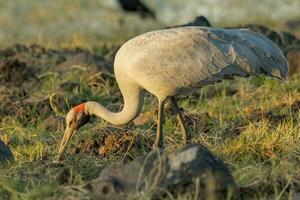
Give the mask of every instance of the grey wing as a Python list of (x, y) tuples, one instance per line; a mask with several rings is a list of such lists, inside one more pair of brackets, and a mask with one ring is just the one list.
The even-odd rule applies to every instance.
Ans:
[[(212, 29), (209, 39), (212, 43), (220, 48), (224, 52), (228, 52), (224, 46), (228, 46), (229, 49), (232, 49), (235, 59), (233, 64), (237, 64), (243, 71), (250, 75), (264, 74), (282, 79), (286, 78), (288, 71), (287, 64), (284, 56), (280, 48), (276, 46), (273, 42), (264, 36), (250, 31), (238, 29)], [(222, 42), (228, 43), (223, 45)]]
[[(285, 79), (287, 75), (287, 64), (282, 52), (273, 42), (261, 35), (249, 31), (236, 29), (220, 29), (208, 28), (204, 29), (194, 28), (189, 31), (194, 33), (189, 35), (181, 45), (183, 50), (173, 56), (172, 60), (176, 62), (171, 62), (173, 66), (169, 66), (169, 70), (164, 70), (163, 73), (179, 87), (198, 87), (210, 83), (219, 81), (225, 78), (230, 78), (235, 75), (240, 76), (249, 76), (253, 75), (264, 74), (282, 79)], [(168, 68), (168, 63), (163, 63), (164, 66)]]

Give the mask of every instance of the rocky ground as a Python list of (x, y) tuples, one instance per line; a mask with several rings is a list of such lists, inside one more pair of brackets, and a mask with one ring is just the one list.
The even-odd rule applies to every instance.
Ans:
[[(160, 177), (150, 177), (151, 182), (159, 182), (157, 187), (146, 190), (147, 182), (141, 182), (138, 189), (131, 181), (139, 176), (138, 170), (130, 171), (143, 165), (147, 156), (152, 155), (150, 148), (154, 140), (156, 112), (156, 99), (148, 94), (144, 111), (134, 122), (124, 127), (114, 127), (98, 119), (93, 119), (91, 124), (79, 131), (71, 145), (64, 162), (59, 164), (53, 162), (64, 128), (64, 114), (73, 106), (88, 100), (100, 101), (113, 110), (119, 110), (122, 106), (122, 99), (113, 75), (113, 57), (119, 45), (109, 47), (105, 46), (89, 49), (74, 48), (70, 49), (50, 49), (42, 46), (17, 44), (0, 50), (0, 162), (4, 163), (0, 169), (0, 199), (42, 199), (47, 198), (62, 199), (68, 196), (77, 199), (87, 197), (96, 199), (108, 195), (108, 199), (119, 198), (122, 192), (129, 192), (133, 199), (138, 194), (146, 194), (145, 198), (166, 198), (193, 199), (192, 194), (205, 197), (205, 189), (186, 193), (185, 186), (190, 189), (199, 183), (202, 188), (209, 188), (211, 183), (201, 182), (204, 173), (213, 174), (211, 181), (221, 183), (221, 190), (227, 188), (227, 184), (235, 186), (234, 194), (238, 193), (243, 199), (252, 198), (258, 199), (271, 198), (288, 198), (300, 192), (299, 181), (299, 132), (300, 86), (299, 71), (300, 41), (294, 36), (285, 32), (276, 32), (262, 26), (248, 25), (243, 27), (262, 33), (268, 37), (281, 47), (288, 60), (290, 71), (288, 82), (282, 84), (277, 81), (262, 77), (225, 81), (220, 84), (209, 86), (186, 97), (179, 97), (180, 103), (185, 109), (184, 117), (192, 135), (192, 143), (199, 143), (205, 146), (199, 145), (187, 147), (180, 151), (180, 131), (175, 119), (171, 117), (174, 111), (167, 105), (166, 111), (167, 115), (165, 130), (166, 134), (166, 153), (162, 154), (163, 163), (160, 170), (164, 170)], [(197, 158), (186, 161), (184, 152), (190, 149), (196, 149)], [(152, 170), (157, 170), (154, 166), (160, 166), (158, 161), (160, 154), (155, 155), (150, 164)], [(117, 160), (121, 160), (125, 163), (112, 168)], [(174, 196), (167, 196), (175, 191), (180, 192)], [(226, 191), (222, 195), (236, 196)], [(214, 175), (216, 171), (221, 173), (221, 177)], [(163, 189), (164, 193), (158, 193), (157, 189)], [(219, 188), (213, 183), (213, 189)]]

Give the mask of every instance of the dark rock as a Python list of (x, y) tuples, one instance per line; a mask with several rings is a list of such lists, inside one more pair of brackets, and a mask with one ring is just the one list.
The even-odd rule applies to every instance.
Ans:
[(288, 63), (289, 71), (289, 75), (299, 74), (300, 72), (300, 46), (296, 49), (294, 49), (288, 52), (286, 56)]
[(286, 22), (286, 24), (288, 27), (288, 28), (292, 29), (296, 29), (300, 28), (300, 19), (293, 19), (295, 20), (290, 20)]
[(197, 199), (205, 199), (209, 198), (224, 199), (228, 195), (236, 196), (236, 186), (233, 178), (226, 166), (222, 161), (214, 156), (203, 146), (199, 144), (185, 146), (182, 150), (168, 155), (159, 151), (153, 151), (145, 157), (133, 161), (126, 164), (120, 163), (108, 167), (102, 171), (100, 177), (90, 182), (83, 187), (90, 192), (91, 196), (95, 199), (119, 199), (129, 195), (136, 195), (138, 196), (145, 195), (155, 199), (161, 199), (167, 197), (167, 192), (175, 197), (179, 195), (188, 194), (195, 194)]
[(198, 16), (194, 19), (195, 20), (186, 24), (180, 25), (177, 27), (192, 26), (203, 26), (210, 27), (211, 25), (207, 18), (203, 16)]
[(169, 28), (175, 28), (179, 27), (192, 26), (202, 26), (211, 27), (211, 25), (207, 18), (206, 18), (203, 16), (197, 16), (194, 20), (194, 21), (184, 24), (180, 25), (173, 26), (171, 27), (166, 27)]
[(0, 61), (0, 83), (2, 84), (6, 84), (10, 85), (12, 84), (16, 86), (21, 86), (23, 83), (25, 81), (31, 77), (35, 76), (34, 75), (34, 72), (25, 62), (21, 61), (18, 59), (5, 59)]
[(13, 160), (13, 155), (11, 151), (5, 144), (1, 139), (0, 141), (0, 164), (5, 162)]
[(122, 9), (126, 12), (135, 12), (139, 14), (142, 18), (149, 17), (155, 19), (156, 17), (155, 13), (151, 10), (139, 0), (118, 0), (119, 3)]

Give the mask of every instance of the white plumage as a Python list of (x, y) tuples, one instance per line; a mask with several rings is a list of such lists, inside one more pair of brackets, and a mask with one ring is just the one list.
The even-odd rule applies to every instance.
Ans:
[[(108, 110), (97, 102), (85, 102), (84, 115), (96, 115), (116, 125), (126, 124), (135, 118), (141, 111), (143, 105), (144, 93), (144, 89), (155, 95), (159, 101), (158, 124), (156, 140), (153, 147), (159, 146), (162, 136), (162, 128), (163, 108), (165, 100), (170, 98), (177, 113), (178, 118), (183, 131), (183, 140), (188, 141), (189, 137), (183, 122), (181, 115), (174, 97), (179, 94), (185, 94), (192, 89), (202, 87), (208, 84), (220, 81), (226, 78), (230, 78), (235, 75), (244, 77), (263, 74), (281, 79), (285, 79), (288, 71), (286, 61), (282, 52), (272, 41), (262, 35), (243, 29), (226, 29), (203, 27), (182, 27), (170, 29), (160, 30), (146, 33), (131, 39), (122, 46), (115, 57), (114, 69), (116, 78), (124, 99), (124, 107), (121, 112), (115, 113)], [(74, 128), (70, 127), (70, 121), (79, 118), (72, 108), (67, 115), (67, 127), (64, 139), (61, 146), (60, 153), (64, 151), (67, 142), (73, 134), (74, 130), (80, 128), (77, 126)]]

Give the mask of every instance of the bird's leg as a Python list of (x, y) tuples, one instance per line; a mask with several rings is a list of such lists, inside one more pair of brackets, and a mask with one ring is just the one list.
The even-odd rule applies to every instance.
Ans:
[(164, 108), (165, 100), (161, 101), (160, 99), (159, 101), (158, 110), (157, 127), (157, 132), (155, 141), (152, 147), (154, 148), (152, 149), (155, 149), (159, 147), (162, 147), (163, 145), (163, 134), (162, 132), (164, 119), (163, 118), (164, 114), (163, 111), (164, 113)]
[(179, 122), (180, 126), (182, 130), (182, 140), (184, 144), (186, 144), (190, 143), (190, 136), (188, 131), (183, 120), (180, 108), (179, 108), (176, 100), (175, 97), (171, 97), (170, 99), (177, 116), (177, 118)]

